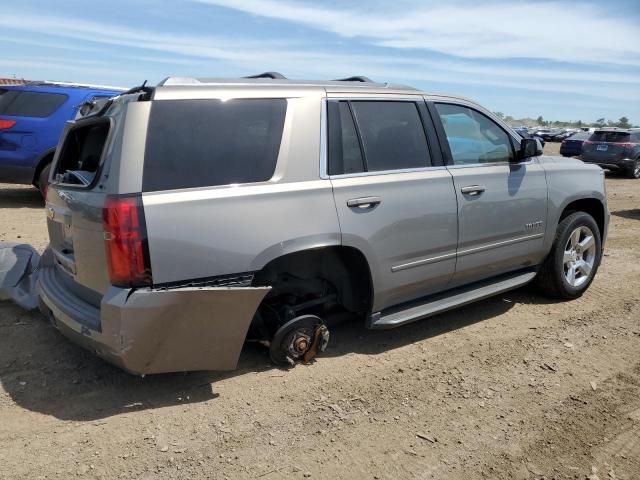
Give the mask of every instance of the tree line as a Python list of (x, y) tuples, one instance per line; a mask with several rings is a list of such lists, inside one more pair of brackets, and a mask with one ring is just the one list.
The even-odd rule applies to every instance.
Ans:
[(583, 122), (582, 120), (572, 121), (545, 120), (542, 116), (538, 116), (536, 119), (530, 118), (517, 119), (501, 112), (494, 112), (494, 114), (509, 124), (533, 126), (534, 125), (549, 127), (593, 127), (597, 128), (608, 127), (629, 128), (633, 127), (627, 116), (622, 116), (616, 121), (606, 119), (603, 117), (598, 119), (594, 122)]

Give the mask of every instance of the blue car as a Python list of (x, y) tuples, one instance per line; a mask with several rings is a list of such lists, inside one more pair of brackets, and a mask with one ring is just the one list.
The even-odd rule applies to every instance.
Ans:
[(592, 133), (586, 132), (579, 132), (572, 135), (566, 139), (562, 141), (560, 148), (560, 154), (565, 157), (580, 156), (582, 152), (582, 148), (584, 141), (588, 140)]
[(22, 85), (0, 85), (0, 182), (22, 184), (31, 184), (39, 188), (43, 196), (46, 196), (50, 166), (59, 138), (67, 121), (74, 119), (80, 108), (92, 102), (118, 95), (122, 91), (112, 88), (70, 84), (43, 82), (29, 82)]

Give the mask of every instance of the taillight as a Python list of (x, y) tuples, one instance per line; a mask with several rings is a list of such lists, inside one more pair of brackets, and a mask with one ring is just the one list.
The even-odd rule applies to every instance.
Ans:
[(14, 120), (0, 120), (0, 130), (3, 130), (12, 128), (16, 123), (16, 121)]
[(103, 222), (106, 253), (109, 275), (112, 285), (126, 287), (135, 287), (151, 285), (152, 281), (145, 220), (141, 196), (108, 196), (103, 207)]
[(630, 149), (634, 147), (634, 144), (632, 143), (618, 143), (617, 145), (623, 148), (627, 148)]

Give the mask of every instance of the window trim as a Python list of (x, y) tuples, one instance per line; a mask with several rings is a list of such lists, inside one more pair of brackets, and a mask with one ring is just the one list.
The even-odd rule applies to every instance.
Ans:
[(441, 118), (435, 104), (440, 104), (453, 105), (471, 110), (487, 118), (499, 127), (506, 134), (510, 141), (513, 158), (517, 158), (516, 144), (521, 143), (514, 136), (510, 129), (505, 129), (497, 119), (482, 111), (474, 105), (449, 99), (440, 100), (426, 99), (427, 107), (432, 117), (436, 130), (441, 150), (442, 150), (444, 162), (447, 168), (464, 168), (484, 166), (515, 165), (526, 165), (534, 162), (534, 156), (527, 160), (515, 163), (510, 161), (504, 162), (482, 162), (467, 164), (455, 164), (453, 158)]
[[(327, 96), (322, 99), (321, 116), (320, 178), (327, 180), (345, 178), (352, 178), (368, 176), (410, 173), (426, 171), (442, 170), (446, 168), (445, 160), (442, 154), (435, 126), (422, 95), (408, 96), (368, 96)], [(351, 101), (372, 102), (394, 102), (413, 103), (418, 113), (423, 129), (430, 157), (429, 159), (431, 164), (423, 167), (358, 172), (356, 173), (329, 175), (328, 170), (328, 154), (329, 150), (328, 125), (328, 102), (347, 102), (354, 124), (360, 145), (361, 153), (365, 167), (367, 167), (367, 163), (359, 127), (351, 106)], [(433, 133), (428, 129), (434, 128)], [(435, 139), (437, 145), (433, 144)]]

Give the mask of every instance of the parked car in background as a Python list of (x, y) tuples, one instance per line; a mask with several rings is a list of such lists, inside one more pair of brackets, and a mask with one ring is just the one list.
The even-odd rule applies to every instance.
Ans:
[(533, 133), (530, 133), (530, 130), (525, 127), (518, 127), (514, 129), (522, 138), (531, 138), (536, 139), (540, 142), (542, 147), (546, 146), (545, 145), (545, 140), (540, 136)]
[(570, 136), (562, 141), (560, 148), (560, 154), (566, 157), (579, 156), (582, 151), (582, 145), (584, 141), (588, 139), (591, 135), (589, 132), (582, 132), (575, 133)]
[(535, 134), (541, 137), (546, 141), (553, 142), (560, 142), (569, 136), (571, 133), (566, 131), (565, 129), (555, 128), (551, 129), (544, 129), (536, 131)]
[(23, 184), (31, 184), (40, 189), (41, 193), (45, 196), (51, 163), (57, 144), (66, 122), (75, 118), (80, 107), (88, 102), (117, 95), (121, 90), (107, 87), (49, 82), (30, 82), (23, 85), (0, 85), (0, 182)]
[(393, 328), (518, 287), (536, 279), (541, 289), (555, 298), (576, 299), (588, 289), (600, 263), (609, 220), (602, 169), (569, 158), (562, 162), (543, 156), (537, 141), (520, 137), (499, 118), (475, 103), (459, 97), (429, 94), (406, 86), (376, 83), (360, 76), (338, 81), (292, 81), (274, 72), (241, 79), (168, 78), (155, 87), (144, 87), (116, 97), (103, 108), (68, 125), (56, 153), (46, 207), (50, 244), (40, 261), (38, 283), (43, 312), (70, 338), (129, 371), (139, 374), (189, 370), (235, 369), (245, 338), (269, 345), (272, 361), (286, 365), (308, 361), (327, 345), (329, 320), (338, 316), (360, 319), (370, 329)]
[(640, 129), (630, 129), (608, 128), (596, 130), (587, 140), (583, 142), (582, 151), (582, 159), (584, 162), (597, 164), (604, 168), (620, 172), (631, 178), (640, 178)]

